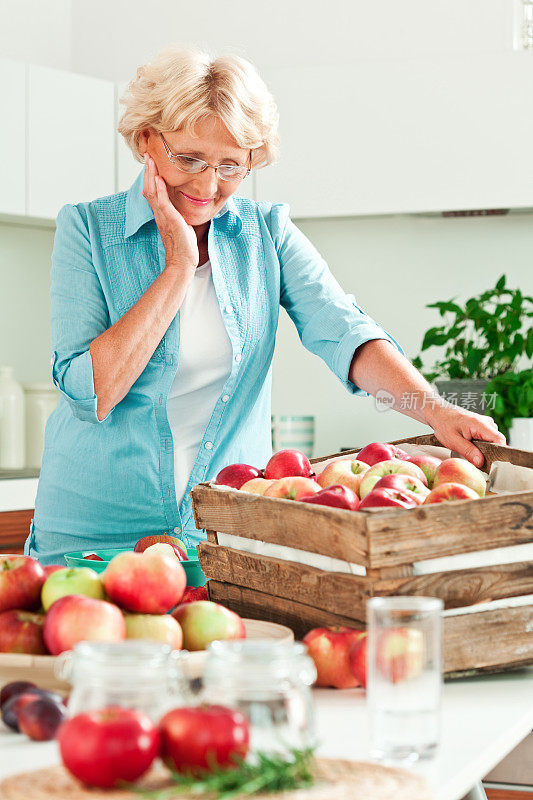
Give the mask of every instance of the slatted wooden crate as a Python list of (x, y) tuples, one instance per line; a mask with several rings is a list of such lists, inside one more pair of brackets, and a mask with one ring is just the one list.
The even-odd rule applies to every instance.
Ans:
[[(454, 556), (533, 542), (533, 490), (489, 496), (475, 501), (457, 501), (414, 508), (353, 512), (275, 499), (200, 484), (191, 491), (197, 528), (207, 531), (207, 541), (198, 546), (201, 567), (209, 579), (209, 596), (247, 617), (268, 619), (290, 626), (299, 638), (314, 626), (345, 624), (360, 628), (365, 622), (365, 602), (374, 595), (421, 595), (442, 597), (446, 609), (444, 627), (445, 672), (462, 674), (472, 670), (490, 671), (533, 664), (533, 600), (526, 597), (533, 594), (533, 561), (528, 561), (417, 574), (415, 565), (430, 559)], [(364, 574), (331, 571), (299, 562), (292, 553), (278, 558), (219, 544), (218, 532), (238, 537), (239, 546), (247, 546), (245, 540), (259, 541), (339, 559)], [(533, 468), (533, 453), (476, 441), (485, 456), (487, 472), (495, 460)], [(397, 440), (394, 444), (440, 445), (433, 435)], [(334, 455), (314, 460), (316, 466)]]

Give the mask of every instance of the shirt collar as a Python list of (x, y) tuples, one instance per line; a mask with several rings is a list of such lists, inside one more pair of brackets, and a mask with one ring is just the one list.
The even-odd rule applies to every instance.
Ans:
[[(144, 224), (154, 219), (152, 208), (142, 193), (144, 173), (144, 168), (127, 192), (126, 198), (125, 221), (125, 239), (135, 234)], [(217, 227), (223, 230), (230, 236), (237, 236), (241, 233), (243, 225), (242, 218), (234, 198), (230, 196), (220, 211), (212, 218)]]

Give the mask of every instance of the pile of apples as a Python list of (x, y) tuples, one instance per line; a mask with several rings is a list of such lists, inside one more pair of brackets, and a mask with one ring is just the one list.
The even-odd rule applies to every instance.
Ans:
[(0, 653), (28, 653), (38, 655), (57, 655), (74, 647), (78, 642), (87, 640), (111, 642), (128, 638), (156, 640), (167, 643), (174, 649), (203, 650), (214, 639), (245, 638), (244, 622), (238, 615), (221, 605), (208, 601), (205, 587), (186, 587), (186, 574), (179, 559), (148, 547), (144, 552), (124, 552), (115, 556), (101, 575), (87, 567), (68, 568), (57, 566), (44, 567), (32, 558), (24, 556), (0, 556)]
[(411, 456), (396, 445), (372, 442), (358, 453), (340, 457), (330, 462), (317, 476), (307, 456), (296, 450), (282, 450), (273, 455), (264, 470), (245, 464), (234, 464), (226, 467), (216, 476), (215, 483), (266, 497), (299, 501), (305, 503), (328, 506), (354, 511), (387, 507), (408, 508), (454, 500), (478, 499), (486, 493), (486, 479), (482, 472), (463, 458), (449, 458), (442, 460), (428, 454)]
[[(317, 670), (316, 686), (342, 689), (360, 687), (367, 688), (367, 653), (368, 639), (365, 631), (343, 626), (325, 628), (316, 628), (308, 632), (303, 639), (314, 662)], [(377, 669), (385, 679), (393, 683), (415, 678), (422, 670), (424, 663), (424, 645), (421, 631), (414, 628), (402, 628), (398, 627), (383, 632), (378, 641), (376, 660)]]

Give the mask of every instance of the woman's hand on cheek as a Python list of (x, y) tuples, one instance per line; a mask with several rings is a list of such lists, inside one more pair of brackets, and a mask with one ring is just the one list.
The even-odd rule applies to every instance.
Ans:
[(188, 225), (183, 217), (170, 201), (164, 179), (160, 177), (154, 160), (146, 152), (143, 186), (143, 195), (153, 210), (156, 223), (165, 249), (167, 266), (197, 269), (199, 260), (199, 254), (196, 234), (192, 226)]
[(427, 422), (433, 429), (436, 436), (443, 446), (451, 449), (463, 456), (480, 469), (483, 465), (484, 457), (480, 450), (473, 444), (472, 439), (490, 442), (500, 445), (506, 445), (506, 439), (499, 431), (497, 425), (491, 417), (478, 414), (448, 403), (443, 403), (430, 410), (427, 416)]

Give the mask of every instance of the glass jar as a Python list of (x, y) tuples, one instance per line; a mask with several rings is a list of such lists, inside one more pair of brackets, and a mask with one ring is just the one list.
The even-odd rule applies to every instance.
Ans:
[(250, 721), (250, 748), (252, 753), (258, 751), (274, 754), (288, 755), (292, 749), (301, 749), (315, 745), (314, 714), (311, 687), (316, 678), (316, 668), (304, 645), (296, 643), (275, 642), (263, 640), (235, 640), (231, 641), (216, 641), (209, 645), (205, 664), (203, 701), (240, 709)]
[(74, 650), (61, 654), (56, 665), (56, 674), (60, 679), (69, 681), (73, 686), (68, 703), (68, 715), (72, 717), (82, 712), (96, 710), (112, 705), (144, 711), (154, 722), (158, 722), (162, 715), (170, 709), (188, 703), (190, 696), (181, 670), (180, 653), (172, 650), (168, 644), (141, 640), (132, 640), (120, 642), (82, 642), (75, 645)]

